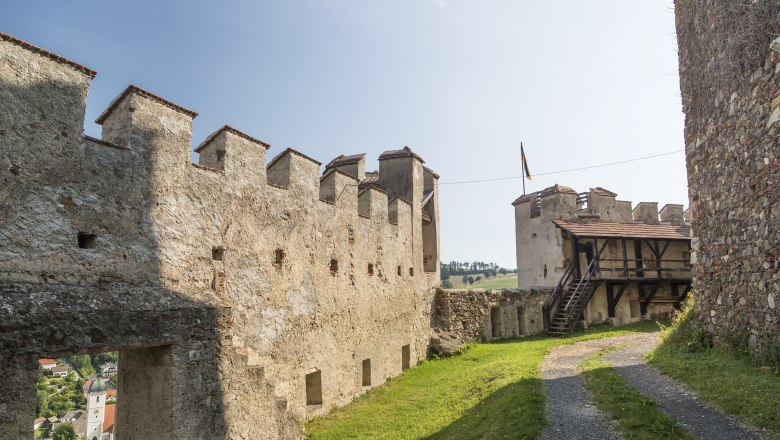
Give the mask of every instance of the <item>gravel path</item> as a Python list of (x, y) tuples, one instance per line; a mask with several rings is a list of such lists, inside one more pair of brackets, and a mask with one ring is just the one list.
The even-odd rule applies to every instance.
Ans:
[(579, 365), (586, 359), (596, 354), (603, 349), (611, 346), (630, 343), (637, 335), (622, 336), (585, 341), (553, 348), (546, 357), (541, 367), (541, 371), (547, 396), (546, 414), (549, 424), (543, 434), (543, 438), (553, 440), (584, 439), (621, 439), (619, 435), (613, 431), (608, 420), (590, 400), (589, 395), (584, 386), (584, 380), (580, 375)]
[(698, 439), (718, 440), (747, 439), (761, 439), (761, 435), (742, 426), (737, 420), (710, 407), (686, 391), (678, 384), (645, 362), (645, 355), (661, 342), (659, 333), (640, 334), (628, 346), (605, 355), (604, 359), (612, 363), (617, 371), (633, 386), (641, 393), (659, 403), (664, 412), (693, 434)]

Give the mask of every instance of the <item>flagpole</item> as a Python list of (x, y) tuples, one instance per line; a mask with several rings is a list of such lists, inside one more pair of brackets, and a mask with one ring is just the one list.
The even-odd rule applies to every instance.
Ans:
[[(523, 195), (526, 195), (526, 188), (525, 184), (526, 176), (525, 161), (521, 159), (522, 165), (522, 170), (523, 174), (522, 177), (523, 191)], [(521, 141), (521, 157), (523, 153), (523, 146)]]

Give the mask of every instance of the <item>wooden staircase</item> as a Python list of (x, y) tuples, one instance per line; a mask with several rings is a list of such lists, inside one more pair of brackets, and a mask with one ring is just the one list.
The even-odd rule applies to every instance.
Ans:
[(599, 282), (591, 280), (575, 279), (565, 287), (562, 299), (555, 313), (546, 330), (547, 334), (557, 336), (561, 336), (573, 330), (587, 303), (592, 296)]
[(572, 260), (558, 284), (546, 301), (543, 307), (546, 334), (556, 336), (561, 336), (573, 330), (582, 314), (585, 307), (589, 302), (599, 283), (596, 276), (598, 258), (594, 258), (584, 272), (582, 278), (573, 277), (576, 271), (576, 260)]

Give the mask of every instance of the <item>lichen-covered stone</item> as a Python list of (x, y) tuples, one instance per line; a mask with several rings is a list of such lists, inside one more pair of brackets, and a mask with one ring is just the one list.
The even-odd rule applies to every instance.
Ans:
[(686, 114), (685, 136), (690, 202), (693, 213), (693, 230), (696, 237), (694, 249), (694, 286), (697, 293), (697, 304), (706, 329), (712, 334), (716, 342), (739, 341), (758, 351), (780, 345), (780, 311), (772, 306), (779, 293), (780, 273), (777, 262), (780, 254), (780, 155), (777, 105), (780, 92), (780, 55), (769, 48), (771, 41), (780, 34), (780, 23), (777, 19), (780, 1), (726, 2), (711, 0), (675, 0), (683, 108)]

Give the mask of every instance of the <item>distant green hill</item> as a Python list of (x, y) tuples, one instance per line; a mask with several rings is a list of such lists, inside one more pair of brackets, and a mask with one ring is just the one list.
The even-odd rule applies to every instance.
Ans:
[(513, 288), (517, 288), (517, 276), (506, 276), (508, 277), (493, 278), (476, 283), (467, 287), (469, 290), (478, 288), (483, 289), (496, 289)]

